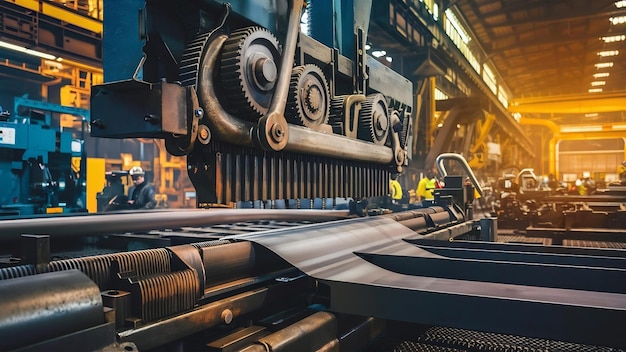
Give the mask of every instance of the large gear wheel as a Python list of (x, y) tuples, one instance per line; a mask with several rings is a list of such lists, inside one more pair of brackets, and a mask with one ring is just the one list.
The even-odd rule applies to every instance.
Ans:
[(230, 113), (239, 117), (254, 120), (266, 114), (269, 108), (274, 91), (275, 84), (278, 77), (280, 58), (280, 51), (278, 41), (269, 31), (261, 27), (247, 27), (233, 32), (223, 45), (222, 49), (220, 70), (222, 86), (222, 98), (224, 106)]
[(322, 125), (327, 123), (330, 110), (330, 95), (328, 85), (325, 77), (321, 69), (315, 65), (307, 64), (308, 65), (294, 67), (291, 76), (289, 93), (285, 112), (285, 116), (288, 122), (308, 127), (313, 129), (317, 129)]
[(363, 102), (359, 115), (358, 138), (364, 140), (372, 142), (377, 145), (384, 145), (386, 142), (390, 127), (390, 122), (388, 106), (385, 98), (383, 94), (377, 93), (368, 96), (366, 101)]

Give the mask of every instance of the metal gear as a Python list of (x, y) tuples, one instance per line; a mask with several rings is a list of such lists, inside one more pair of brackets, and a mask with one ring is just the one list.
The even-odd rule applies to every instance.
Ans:
[(347, 96), (337, 96), (332, 99), (330, 105), (330, 110), (329, 123), (332, 127), (334, 133), (343, 135), (345, 130), (344, 129), (344, 110), (343, 105), (345, 100)]
[(390, 127), (390, 123), (388, 106), (385, 98), (383, 94), (377, 93), (368, 96), (366, 101), (363, 101), (359, 115), (359, 124), (357, 137), (360, 139), (372, 142), (377, 145), (384, 145), (386, 142)]
[(224, 107), (233, 114), (239, 117), (255, 120), (266, 114), (269, 108), (274, 91), (274, 87), (277, 79), (281, 54), (278, 41), (269, 31), (261, 27), (246, 27), (233, 32), (223, 45), (220, 69)]
[(294, 67), (292, 71), (288, 98), (285, 113), (285, 117), (289, 122), (315, 129), (322, 125), (327, 123), (330, 112), (330, 95), (327, 81), (321, 69), (315, 65), (307, 64), (308, 65)]

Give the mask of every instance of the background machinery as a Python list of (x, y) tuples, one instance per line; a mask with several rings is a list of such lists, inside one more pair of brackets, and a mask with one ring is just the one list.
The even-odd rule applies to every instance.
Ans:
[[(372, 2), (359, 1), (307, 1), (312, 36), (299, 32), (303, 1), (126, 1), (110, 1), (105, 8), (105, 84), (93, 88), (91, 136), (113, 138), (163, 138), (170, 154), (187, 157), (187, 171), (197, 193), (197, 206), (208, 209), (125, 212), (45, 219), (19, 219), (0, 222), (0, 298), (0, 350), (61, 350), (77, 346), (85, 350), (132, 351), (385, 351), (408, 350), (447, 351), (491, 350), (620, 351), (626, 347), (622, 323), (626, 318), (626, 255), (620, 250), (553, 247), (493, 243), (498, 231), (495, 218), (473, 219), (474, 187), (481, 190), (465, 159), (456, 154), (441, 154), (435, 160), (446, 186), (436, 191), (433, 206), (392, 213), (369, 206), (365, 211), (297, 209), (217, 209), (211, 205), (258, 201), (273, 207), (278, 200), (348, 197), (368, 201), (387, 194), (389, 176), (406, 167), (413, 97), (411, 82), (367, 55), (364, 48)], [(468, 175), (448, 175), (452, 161)]]
[[(6, 110), (0, 114), (0, 152), (3, 156), (0, 162), (0, 181), (5, 186), (0, 203), (0, 214), (10, 216), (85, 211), (85, 157), (82, 151), (82, 139), (70, 130), (61, 130), (57, 119), (52, 119), (52, 113), (71, 114), (84, 121), (88, 121), (90, 111), (82, 109), (15, 97), (13, 114)], [(73, 158), (78, 161), (73, 164)]]

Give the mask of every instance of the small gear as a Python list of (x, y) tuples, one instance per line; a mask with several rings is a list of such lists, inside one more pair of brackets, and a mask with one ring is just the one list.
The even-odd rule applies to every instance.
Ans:
[(322, 125), (327, 123), (330, 112), (330, 95), (328, 85), (324, 75), (321, 69), (315, 65), (307, 64), (308, 65), (294, 67), (291, 77), (289, 93), (285, 112), (285, 116), (289, 122), (315, 129)]
[(337, 96), (331, 100), (330, 107), (330, 111), (329, 122), (335, 134), (345, 135), (344, 118), (344, 102), (348, 95), (344, 95), (342, 96)]
[(384, 145), (386, 142), (390, 127), (389, 112), (386, 100), (383, 94), (377, 93), (368, 96), (366, 101), (363, 101), (359, 115), (359, 121), (357, 137), (360, 139), (372, 142), (377, 145)]

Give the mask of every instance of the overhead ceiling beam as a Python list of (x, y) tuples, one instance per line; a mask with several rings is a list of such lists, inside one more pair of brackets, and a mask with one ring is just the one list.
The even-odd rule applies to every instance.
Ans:
[(510, 103), (508, 109), (510, 112), (527, 113), (584, 113), (596, 113), (609, 112), (626, 111), (626, 91), (621, 92), (584, 94), (547, 96), (541, 97), (513, 99)]
[[(540, 38), (533, 37), (527, 40), (520, 40), (518, 34), (509, 35), (500, 37), (494, 36), (491, 40), (491, 46), (492, 50), (485, 50), (488, 57), (492, 57), (500, 54), (507, 50), (517, 49), (522, 50), (542, 45), (551, 44), (560, 47), (574, 43), (576, 43), (593, 39), (597, 40), (599, 48), (603, 43), (600, 38), (607, 35), (607, 31), (605, 29), (592, 32), (587, 31), (587, 35), (572, 37), (565, 39), (556, 35), (552, 36), (544, 36)], [(499, 43), (506, 43), (504, 44), (497, 44)]]
[(536, 28), (539, 26), (543, 26), (557, 23), (577, 21), (578, 20), (589, 20), (595, 18), (606, 19), (608, 24), (608, 18), (612, 16), (621, 16), (626, 15), (626, 8), (613, 11), (605, 11), (593, 14), (583, 11), (579, 13), (559, 13), (558, 16), (530, 17), (530, 15), (526, 20), (508, 21), (500, 25), (489, 26), (490, 31), (517, 26), (531, 25)]

